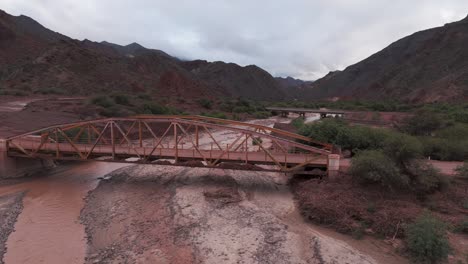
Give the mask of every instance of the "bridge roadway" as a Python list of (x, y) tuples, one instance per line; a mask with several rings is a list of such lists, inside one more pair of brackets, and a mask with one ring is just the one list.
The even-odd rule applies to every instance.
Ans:
[[(113, 147), (109, 145), (98, 145), (92, 150), (92, 158), (101, 158), (112, 160), (112, 155), (116, 156), (118, 161), (125, 161), (126, 158), (139, 157), (140, 161), (144, 162), (144, 159), (152, 160), (159, 159), (169, 159), (183, 161), (192, 160), (196, 160), (208, 162), (215, 159), (219, 162), (228, 162), (233, 161), (243, 163), (259, 164), (268, 165), (276, 165), (275, 161), (292, 166), (296, 166), (304, 163), (313, 166), (322, 167), (326, 167), (328, 161), (326, 157), (320, 156), (311, 156), (307, 154), (297, 153), (290, 153), (254, 151), (229, 151), (213, 149), (213, 150), (200, 149), (197, 151), (196, 149), (170, 148), (156, 148), (153, 152), (153, 147), (140, 147), (118, 146)], [(56, 157), (52, 156), (39, 155), (42, 153), (55, 153), (58, 149), (61, 156), (57, 159), (68, 160), (82, 160), (76, 156), (77, 150), (84, 155), (94, 146), (89, 144), (76, 144), (74, 147), (67, 143), (44, 143), (39, 154), (35, 157), (52, 158)], [(12, 149), (31, 151), (32, 152), (39, 148), (41, 143), (36, 141), (21, 139), (23, 140), (15, 140), (15, 145)], [(17, 156), (29, 157), (25, 154), (14, 154)]]

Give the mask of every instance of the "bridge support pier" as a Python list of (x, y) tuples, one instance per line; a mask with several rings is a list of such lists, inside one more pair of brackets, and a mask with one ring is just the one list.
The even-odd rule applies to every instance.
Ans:
[(8, 147), (7, 143), (5, 139), (0, 139), (0, 179), (25, 177), (41, 171), (45, 169), (53, 167), (54, 165), (53, 161), (37, 159), (33, 159), (14, 157), (8, 157)]
[(329, 154), (328, 157), (328, 175), (329, 179), (334, 179), (338, 178), (339, 174), (340, 160), (340, 155), (336, 154)]

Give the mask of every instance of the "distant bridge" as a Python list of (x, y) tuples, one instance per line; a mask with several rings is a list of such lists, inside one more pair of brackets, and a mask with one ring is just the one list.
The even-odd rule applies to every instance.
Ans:
[(346, 113), (346, 111), (338, 110), (316, 109), (300, 108), (277, 107), (266, 107), (267, 110), (274, 112), (281, 113), (282, 116), (286, 116), (290, 113), (295, 113), (300, 115), (301, 116), (305, 116), (306, 113), (311, 113), (320, 114), (320, 117), (323, 118), (327, 117), (327, 115), (332, 115), (340, 117), (344, 117)]
[(186, 166), (201, 167), (258, 170), (289, 172), (303, 172), (312, 168), (319, 168), (337, 170), (339, 165), (339, 156), (331, 153), (332, 146), (297, 134), (261, 125), (199, 116), (180, 116), (165, 115), (161, 116), (143, 116), (101, 119), (51, 126), (3, 140), (3, 148), (8, 157), (62, 160), (92, 160)]

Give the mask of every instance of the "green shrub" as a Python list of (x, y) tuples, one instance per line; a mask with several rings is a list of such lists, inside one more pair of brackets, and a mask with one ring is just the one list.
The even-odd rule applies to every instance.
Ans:
[(423, 137), (419, 139), (423, 146), (423, 150), (424, 156), (430, 156), (432, 159), (450, 161), (462, 161), (468, 159), (468, 140), (456, 140), (450, 141), (446, 139), (429, 137)]
[(124, 105), (128, 106), (131, 105), (130, 100), (128, 95), (120, 94), (115, 94), (111, 96), (114, 100), (116, 104)]
[(436, 137), (445, 139), (453, 141), (468, 140), (468, 124), (459, 123), (455, 123), (454, 125), (438, 130), (434, 133)]
[(464, 162), (464, 164), (460, 166), (458, 166), (455, 170), (457, 174), (458, 177), (468, 180), (468, 162)]
[(213, 103), (211, 100), (204, 98), (200, 98), (202, 99), (198, 99), (197, 101), (201, 107), (202, 106), (204, 108), (208, 109), (212, 109)]
[(322, 141), (334, 144), (339, 146), (343, 149), (347, 149), (352, 150), (354, 154), (360, 150), (380, 149), (383, 148), (383, 142), (393, 134), (400, 134), (383, 129), (379, 129), (362, 126), (348, 126), (342, 119), (326, 119), (323, 120), (302, 126), (299, 130), (300, 134)]
[(46, 88), (44, 89), (43, 89), (35, 91), (35, 93), (38, 93), (46, 95), (51, 94), (55, 94), (57, 95), (64, 94), (64, 91), (61, 90), (57, 88)]
[(411, 255), (415, 261), (423, 263), (435, 263), (440, 261), (446, 259), (450, 250), (449, 243), (446, 234), (446, 226), (444, 223), (427, 213), (425, 213), (417, 219), (414, 223), (409, 225), (406, 230), (406, 242)]
[(235, 113), (250, 113), (251, 111), (251, 109), (249, 107), (245, 106), (235, 106), (232, 111)]
[(205, 113), (203, 112), (199, 115), (210, 117), (224, 119), (228, 119), (228, 118), (225, 113), (219, 112), (215, 112)]
[(265, 119), (270, 117), (271, 115), (271, 113), (267, 111), (257, 111), (253, 113), (254, 117), (258, 119)]
[(261, 145), (263, 142), (263, 140), (259, 137), (253, 137), (252, 141), (252, 145)]
[(401, 173), (398, 167), (393, 160), (386, 156), (382, 151), (374, 150), (360, 151), (351, 161), (351, 165), (349, 172), (353, 178), (364, 184), (379, 184), (389, 189), (394, 189), (407, 187), (409, 183), (409, 180), (407, 176)]
[(393, 134), (385, 139), (383, 143), (383, 148), (384, 152), (392, 158), (395, 162), (401, 166), (403, 166), (412, 160), (421, 157), (423, 151), (423, 147), (421, 143), (415, 138), (410, 136), (398, 133), (400, 134)]
[(456, 232), (468, 234), (468, 217), (465, 217), (455, 228), (455, 230)]
[(304, 125), (304, 118), (300, 117), (298, 118), (297, 118), (293, 120), (292, 120), (291, 124), (297, 129), (301, 129)]
[(91, 101), (92, 104), (100, 106), (106, 108), (108, 108), (114, 105), (114, 101), (110, 98), (108, 96), (100, 95), (102, 96), (97, 96), (92, 98)]
[(143, 104), (141, 108), (142, 108), (141, 112), (145, 114), (152, 114), (156, 115), (161, 114), (170, 114), (170, 112), (171, 112), (169, 108), (158, 104), (156, 103), (146, 103), (144, 104)]
[(100, 115), (107, 117), (117, 117), (124, 116), (128, 115), (128, 111), (124, 111), (121, 107), (114, 105), (103, 109), (100, 111)]
[(414, 135), (422, 135), (427, 136), (431, 135), (434, 131), (443, 127), (444, 125), (444, 120), (442, 116), (432, 111), (425, 110), (421, 110), (416, 112), (413, 116), (405, 120), (405, 125), (403, 126), (403, 130), (408, 133)]
[(149, 101), (153, 100), (152, 99), (151, 95), (145, 93), (143, 94), (139, 94), (137, 97), (142, 100)]
[(432, 192), (436, 190), (440, 190), (445, 188), (448, 186), (449, 182), (446, 177), (443, 176), (438, 169), (433, 166), (433, 165), (423, 161), (413, 161), (408, 166), (408, 173), (412, 176), (412, 180), (415, 190), (423, 194)]

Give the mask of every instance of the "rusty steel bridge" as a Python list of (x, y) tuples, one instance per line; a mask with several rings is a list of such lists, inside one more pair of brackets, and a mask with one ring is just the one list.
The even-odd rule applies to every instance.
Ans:
[(304, 172), (316, 167), (325, 170), (331, 166), (335, 169), (339, 163), (339, 156), (332, 154), (332, 146), (297, 134), (257, 124), (198, 116), (183, 116), (163, 115), (161, 116), (143, 116), (110, 118), (55, 125), (6, 139), (7, 156), (12, 157), (63, 160), (91, 160), (185, 166), (275, 171), (284, 172)]

